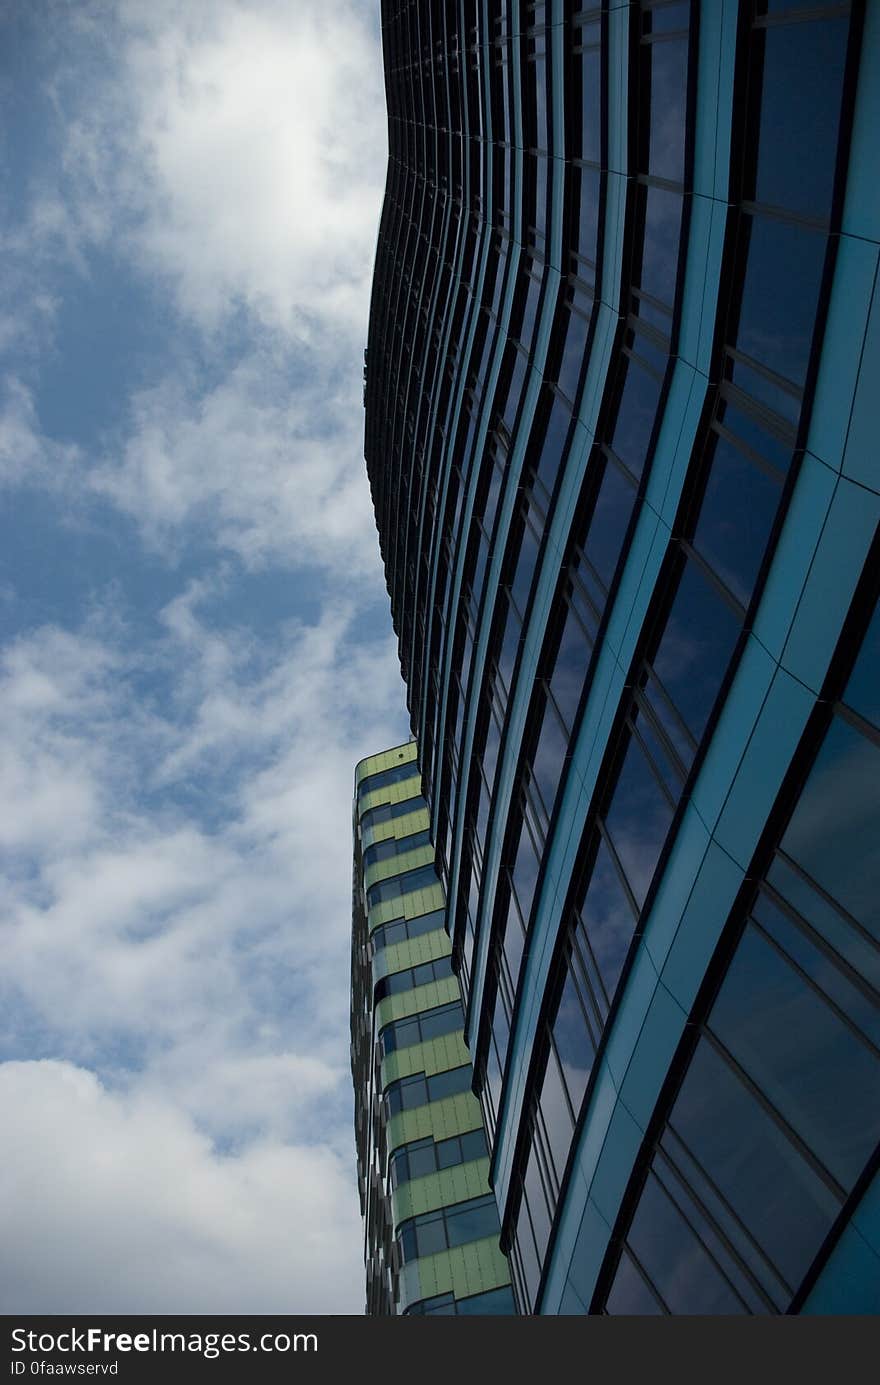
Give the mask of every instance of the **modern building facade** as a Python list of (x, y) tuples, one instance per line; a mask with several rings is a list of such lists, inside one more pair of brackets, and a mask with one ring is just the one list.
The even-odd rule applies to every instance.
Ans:
[(391, 160), (377, 252), (365, 385), (367, 466), (452, 948), (465, 1002), (465, 1033), (490, 1143), (490, 1173), (521, 1313), (874, 1312), (880, 1310), (880, 847), (880, 539), (880, 169), (880, 3), (797, 4), (790, 0), (646, 0), (581, 9), (565, 0), (387, 0), (382, 9)]
[(459, 985), (452, 971), (442, 888), (434, 868), (427, 809), (422, 797), (414, 743), (366, 758), (357, 766), (355, 788), (351, 1031), (359, 1185), (365, 1228), (368, 1314), (506, 1314), (514, 1311), (507, 1259), (500, 1253), (497, 1205), (488, 1183), (488, 1149), (479, 1104), (472, 1091), (473, 1072), (463, 1038), (463, 1015)]

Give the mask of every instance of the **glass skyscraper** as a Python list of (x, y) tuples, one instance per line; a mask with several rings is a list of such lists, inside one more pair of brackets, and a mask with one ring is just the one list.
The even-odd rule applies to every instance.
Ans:
[(444, 919), (464, 1002), (464, 1030), (489, 1141), (489, 1175), (521, 1313), (877, 1312), (880, 1308), (880, 615), (880, 291), (876, 287), (880, 241), (880, 4), (731, 0), (605, 3), (389, 0), (381, 7), (391, 156), (377, 251), (365, 380), (366, 460), (437, 866), (448, 900)]

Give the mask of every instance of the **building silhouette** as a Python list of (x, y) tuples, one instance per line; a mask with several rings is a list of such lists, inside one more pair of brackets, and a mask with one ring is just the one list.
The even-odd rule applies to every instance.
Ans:
[(529, 1313), (871, 1312), (880, 1310), (880, 761), (879, 622), (880, 522), (880, 201), (876, 131), (880, 100), (880, 5), (720, 0), (575, 6), (566, 0), (388, 3), (381, 10), (391, 154), (377, 250), (365, 377), (365, 454), (456, 973), (518, 1311)]

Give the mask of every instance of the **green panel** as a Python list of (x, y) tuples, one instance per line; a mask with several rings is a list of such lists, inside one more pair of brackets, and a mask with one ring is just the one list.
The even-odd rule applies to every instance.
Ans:
[(508, 1284), (510, 1280), (508, 1262), (499, 1249), (497, 1237), (491, 1237), (468, 1245), (422, 1258), (405, 1267), (405, 1272), (401, 1277), (401, 1309), (421, 1299), (452, 1291), (456, 1299), (463, 1298)]
[(374, 984), (383, 976), (450, 954), (451, 943), (445, 928), (441, 927), (416, 937), (384, 948), (375, 956), (373, 964), (373, 980)]
[(479, 1127), (482, 1122), (482, 1114), (478, 1100), (472, 1092), (465, 1092), (395, 1115), (387, 1124), (387, 1143), (390, 1153), (409, 1141), (429, 1137), (439, 1140)]
[(486, 1157), (443, 1170), (406, 1183), (392, 1193), (392, 1213), (395, 1233), (402, 1222), (412, 1216), (463, 1201), (482, 1196), (491, 1191), (488, 1181), (489, 1159)]
[(404, 916), (409, 919), (445, 907), (445, 900), (442, 886), (438, 880), (436, 885), (417, 890), (403, 896)]
[(430, 817), (427, 807), (413, 810), (398, 818), (377, 824), (363, 832), (364, 847), (392, 838), (401, 839), (413, 833), (430, 827)]
[(362, 780), (370, 775), (392, 767), (398, 764), (416, 760), (417, 754), (417, 747), (414, 741), (369, 756), (360, 761), (355, 768), (355, 786), (359, 785)]
[(433, 863), (435, 856), (435, 848), (429, 843), (378, 862), (368, 867), (364, 875), (364, 890), (368, 889), (376, 882), (399, 874), (406, 870)]
[(441, 885), (439, 880), (436, 885), (413, 891), (401, 897), (373, 905), (368, 910), (368, 925), (370, 932), (381, 924), (399, 917), (413, 918), (446, 906)]
[(460, 999), (460, 990), (457, 978), (453, 976), (428, 983), (398, 995), (387, 997), (376, 1007), (375, 1018), (375, 1030), (377, 1034), (382, 1027), (393, 1019), (402, 1018), (436, 1006)]
[(362, 817), (364, 813), (370, 809), (385, 803), (397, 803), (421, 793), (421, 776), (417, 774), (412, 778), (408, 778), (391, 785), (368, 792), (359, 806), (358, 817)]
[(391, 1082), (398, 1078), (421, 1072), (429, 1076), (470, 1062), (470, 1053), (464, 1041), (462, 1029), (452, 1033), (412, 1045), (388, 1055), (382, 1064), (380, 1078), (383, 1090)]

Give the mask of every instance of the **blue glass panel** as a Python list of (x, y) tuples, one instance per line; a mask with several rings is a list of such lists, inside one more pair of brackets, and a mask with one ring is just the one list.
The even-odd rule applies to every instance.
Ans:
[(662, 1307), (624, 1249), (606, 1301), (606, 1311), (612, 1315), (659, 1315), (663, 1313)]
[(661, 41), (647, 46), (648, 61), (650, 65), (650, 124), (648, 173), (677, 182), (682, 182), (684, 168), (686, 99), (687, 95), (687, 38)]
[[(798, 386), (804, 382), (812, 337), (826, 247), (825, 234), (803, 226), (756, 215), (752, 217), (747, 265), (736, 344), (737, 348)], [(779, 406), (775, 392), (767, 402)], [(754, 376), (749, 382), (754, 389)]]
[(780, 1128), (705, 1038), (699, 1042), (670, 1118), (670, 1124), (698, 1160), (729, 1205), (793, 1290), (797, 1287), (839, 1211), (839, 1203)]
[(694, 546), (702, 554), (743, 606), (748, 605), (781, 496), (781, 485), (724, 439), (718, 438), (694, 537)]
[[(594, 1057), (593, 1043), (572, 973), (568, 969), (553, 1026), (553, 1040), (557, 1050), (570, 1102), (575, 1115), (579, 1112), (591, 1071)], [(554, 1132), (551, 1142), (555, 1147), (565, 1145), (562, 1163), (556, 1172), (561, 1175), (572, 1131), (571, 1114), (554, 1100), (552, 1105), (554, 1116), (553, 1124), (560, 1127), (558, 1138)], [(552, 1053), (547, 1068), (554, 1066)], [(551, 1120), (547, 1116), (548, 1132)]]
[(580, 147), (579, 153), (582, 158), (597, 163), (601, 156), (601, 76), (600, 53), (598, 48), (585, 49), (580, 56), (582, 97), (581, 104), (582, 117)]
[(674, 304), (678, 264), (683, 199), (680, 194), (667, 189), (652, 186), (643, 190), (646, 202), (644, 239), (639, 283), (642, 289), (670, 307)]
[[(740, 631), (740, 623), (720, 594), (693, 561), (686, 563), (652, 666), (697, 743), (701, 739), (734, 650)], [(666, 720), (661, 702), (657, 699), (655, 705), (662, 720)]]
[(589, 528), (585, 549), (587, 555), (608, 590), (620, 557), (625, 534), (632, 515), (636, 496), (632, 484), (614, 463), (606, 463)]
[(763, 47), (763, 81), (758, 148), (756, 200), (826, 220), (830, 213), (849, 22), (849, 16), (843, 16), (755, 30), (756, 61)]
[(880, 851), (876, 848), (880, 835), (880, 749), (838, 717), (829, 730), (783, 840), (782, 846), (819, 884), (880, 941)]
[[(782, 956), (754, 927), (747, 926), (707, 1023), (806, 1144), (846, 1190), (854, 1184), (880, 1136), (880, 1062)], [(821, 980), (832, 964), (806, 945), (800, 957)], [(793, 928), (777, 913), (774, 932), (786, 941)]]
[(585, 933), (609, 998), (613, 996), (635, 928), (635, 919), (618, 874), (604, 842), (600, 842), (586, 895), (580, 911), (580, 926)]
[(606, 816), (606, 827), (616, 850), (631, 890), (640, 909), (643, 904), (672, 820), (673, 809), (663, 793), (640, 745), (631, 738)]
[(627, 1236), (628, 1244), (671, 1312), (694, 1314), (731, 1314), (744, 1312), (744, 1306), (652, 1171), (648, 1177)]
[(633, 362), (629, 361), (611, 442), (613, 449), (634, 475), (640, 476), (644, 468), (655, 419), (660, 392), (660, 381)]

